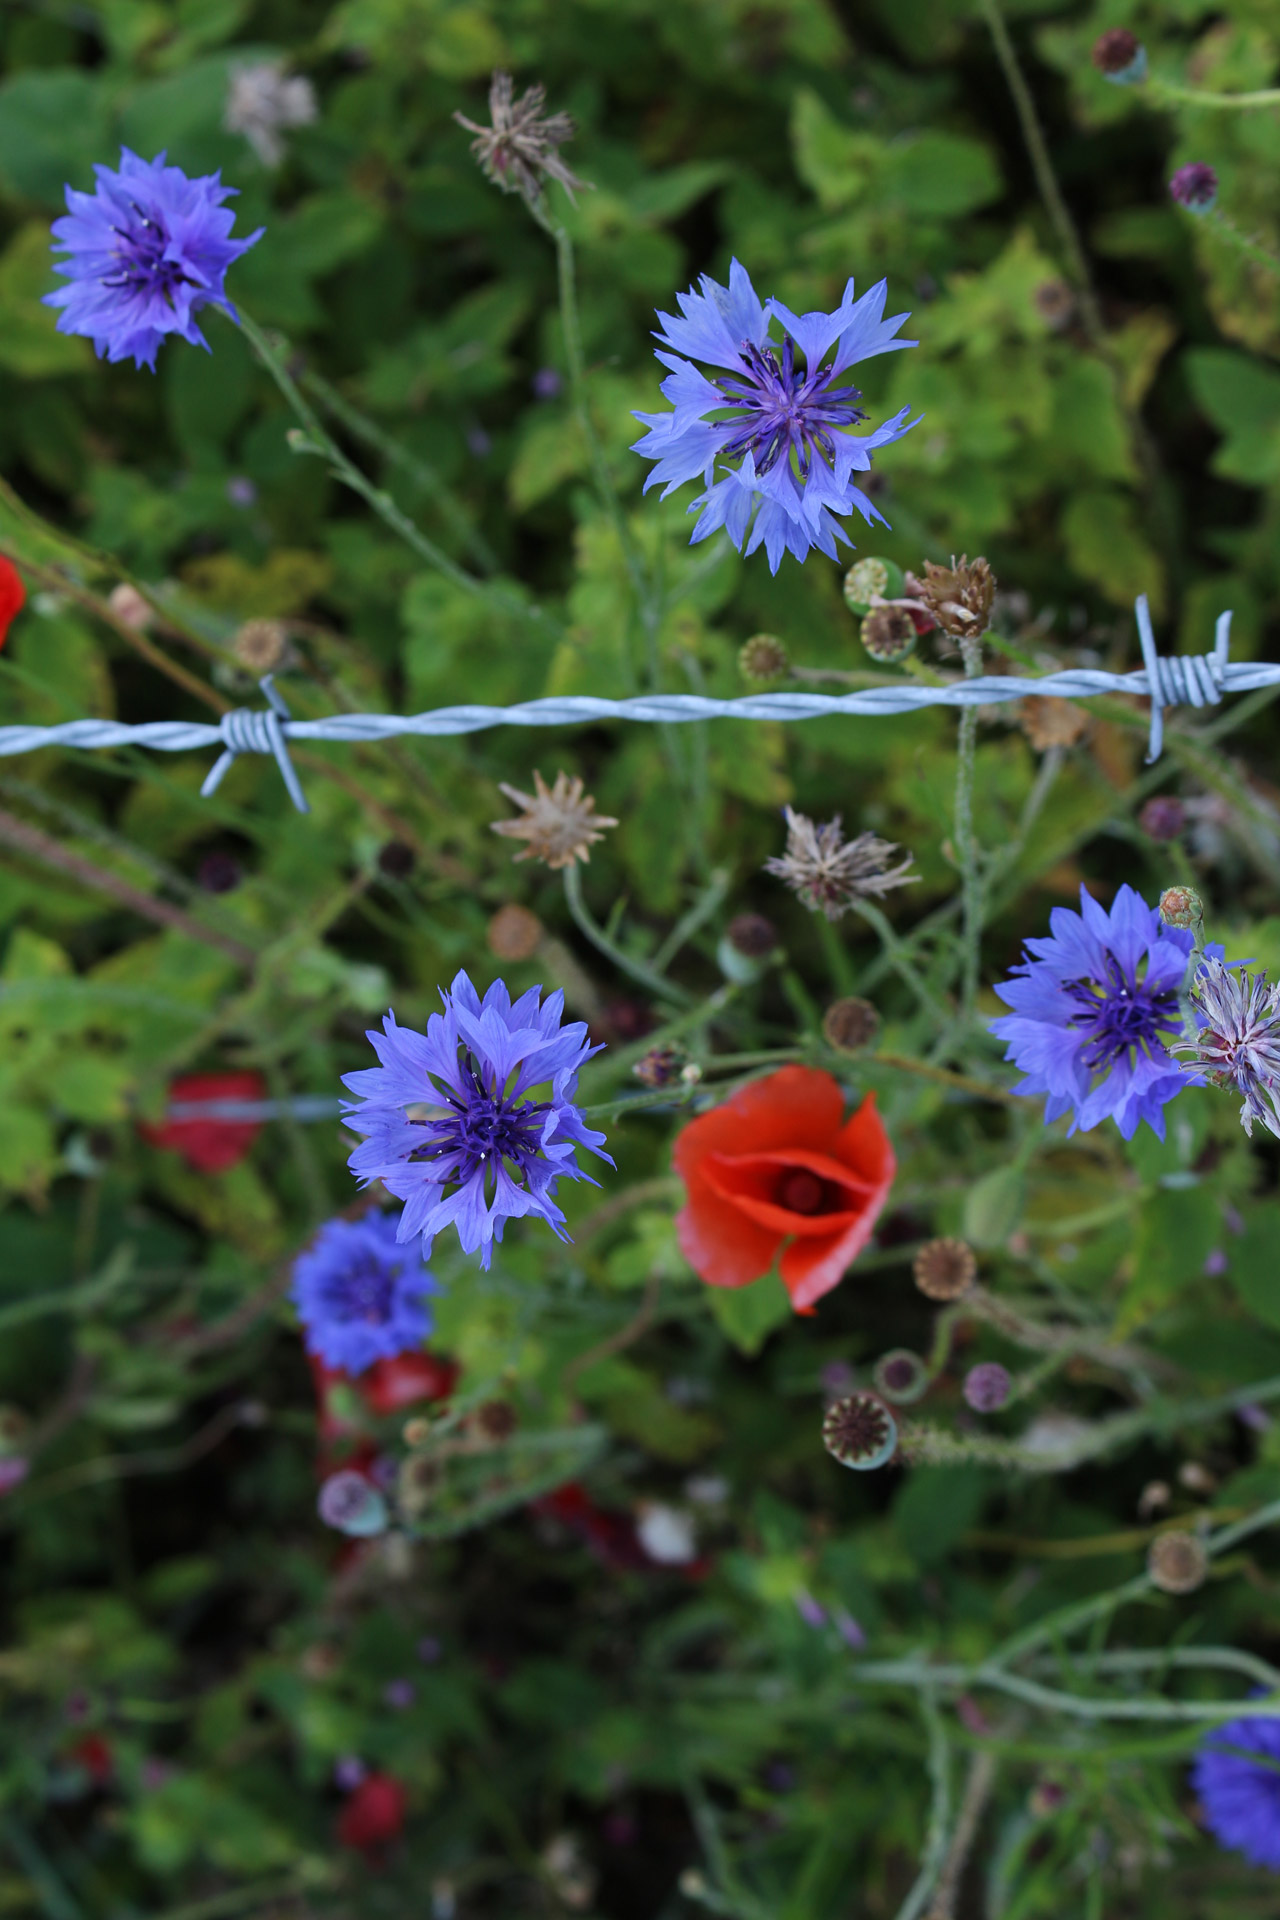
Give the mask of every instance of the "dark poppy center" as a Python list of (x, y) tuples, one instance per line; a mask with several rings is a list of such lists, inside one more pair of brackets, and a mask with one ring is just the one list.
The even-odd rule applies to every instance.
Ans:
[(816, 1215), (828, 1209), (829, 1184), (815, 1174), (805, 1169), (789, 1169), (783, 1175), (776, 1193), (777, 1204), (789, 1211), (803, 1215)]

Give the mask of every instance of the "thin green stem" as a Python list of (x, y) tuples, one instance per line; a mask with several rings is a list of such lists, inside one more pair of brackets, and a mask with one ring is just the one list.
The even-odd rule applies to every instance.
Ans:
[(544, 632), (560, 632), (559, 624), (542, 609), (495, 583), (479, 579), (458, 565), (407, 516), (388, 492), (380, 488), (350, 460), (324, 426), (288, 370), (288, 344), (267, 334), (241, 307), (240, 324), (253, 349), (301, 424), (302, 432), (291, 441), (296, 452), (321, 456), (339, 481), (363, 498), (388, 527), (426, 563), (463, 591), (508, 617), (529, 622)]
[(936, 1887), (946, 1856), (951, 1813), (951, 1773), (950, 1748), (945, 1726), (933, 1690), (925, 1686), (920, 1693), (919, 1703), (928, 1738), (928, 1765), (932, 1791), (929, 1819), (919, 1873), (897, 1914), (897, 1920), (918, 1920)]
[(1280, 106), (1280, 89), (1266, 89), (1233, 94), (1222, 94), (1186, 86), (1151, 76), (1145, 81), (1145, 90), (1156, 98), (1195, 107), (1222, 110), (1251, 109), (1270, 106)]
[(677, 923), (654, 956), (652, 964), (656, 974), (664, 974), (674, 958), (694, 935), (717, 910), (731, 883), (733, 873), (725, 867), (714, 870), (692, 905)]
[(584, 899), (577, 862), (571, 862), (564, 870), (565, 894), (570, 913), (580, 931), (612, 964), (658, 998), (679, 1006), (688, 1006), (691, 996), (655, 971), (653, 967), (627, 953), (612, 940), (591, 916)]
[(498, 571), (498, 560), (489, 544), (434, 467), (422, 457), (409, 451), (357, 408), (320, 375), (308, 367), (299, 383), (356, 439), (360, 440), (406, 474), (433, 502), (460, 543), (469, 550), (479, 569), (486, 574)]
[[(966, 1026), (972, 1017), (978, 992), (983, 916), (983, 889), (973, 817), (973, 791), (975, 775), (978, 715), (976, 707), (964, 707), (959, 718), (954, 816), (955, 848), (961, 874), (963, 906), (963, 964), (961, 999), (962, 1017)], [(976, 678), (982, 671), (981, 637), (964, 635), (960, 641), (966, 678)]]
[(1230, 217), (1215, 207), (1209, 211), (1207, 217), (1216, 231), (1222, 234), (1236, 249), (1255, 264), (1260, 265), (1274, 275), (1280, 276), (1280, 259), (1251, 236), (1244, 234)]
[(920, 977), (912, 963), (908, 946), (879, 907), (868, 899), (854, 899), (849, 905), (877, 934), (889, 964), (907, 986), (938, 1027), (945, 1030), (953, 1024), (953, 1015)]

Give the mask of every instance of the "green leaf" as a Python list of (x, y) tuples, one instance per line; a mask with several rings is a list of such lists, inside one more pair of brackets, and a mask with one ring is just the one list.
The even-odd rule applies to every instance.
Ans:
[(1115, 604), (1129, 606), (1140, 593), (1146, 593), (1157, 615), (1164, 609), (1163, 567), (1137, 528), (1135, 506), (1130, 496), (1113, 488), (1078, 492), (1067, 505), (1061, 520), (1062, 535), (1070, 562), (1080, 576), (1100, 588)]
[(978, 1519), (992, 1477), (976, 1466), (915, 1468), (895, 1498), (892, 1510), (893, 1521), (900, 1538), (919, 1565), (926, 1566), (940, 1562)]
[(963, 1218), (963, 1237), (977, 1247), (985, 1249), (1003, 1245), (1018, 1226), (1024, 1211), (1027, 1191), (1025, 1174), (1020, 1168), (1010, 1166), (994, 1169), (976, 1182), (966, 1196)]
[(857, 203), (868, 192), (879, 170), (883, 147), (873, 136), (843, 127), (835, 118), (819, 95), (805, 87), (796, 92), (791, 121), (792, 147), (797, 173), (814, 192), (823, 208), (832, 209)]
[(1247, 1217), (1244, 1235), (1228, 1244), (1229, 1275), (1236, 1292), (1253, 1315), (1267, 1326), (1280, 1330), (1280, 1206), (1274, 1204), (1257, 1208)]
[(1249, 484), (1265, 484), (1280, 476), (1280, 370), (1226, 349), (1204, 348), (1188, 351), (1183, 362), (1193, 394), (1206, 414), (1226, 437), (1213, 458), (1214, 472)]
[(725, 1335), (738, 1350), (749, 1357), (758, 1353), (769, 1335), (788, 1320), (792, 1311), (789, 1297), (778, 1275), (770, 1274), (746, 1286), (737, 1288), (707, 1287), (707, 1300), (713, 1314)]
[(42, 220), (19, 228), (0, 260), (0, 364), (25, 380), (84, 370), (93, 360), (92, 349), (87, 339), (58, 332), (55, 312), (41, 304), (42, 295), (60, 283), (54, 273), (48, 226)]
[(883, 185), (886, 195), (901, 202), (910, 214), (951, 218), (988, 203), (999, 196), (1004, 187), (997, 165), (988, 147), (979, 141), (946, 132), (929, 130), (888, 148), (883, 171)]
[(1215, 1195), (1205, 1186), (1161, 1189), (1142, 1203), (1135, 1242), (1133, 1274), (1125, 1290), (1116, 1323), (1116, 1335), (1121, 1338), (1168, 1305), (1189, 1285), (1201, 1278), (1207, 1256), (1221, 1236), (1221, 1211)]
[(66, 182), (80, 189), (92, 188), (92, 164), (112, 157), (105, 98), (97, 78), (80, 69), (52, 69), (21, 72), (0, 85), (0, 186), (13, 197), (62, 210)]

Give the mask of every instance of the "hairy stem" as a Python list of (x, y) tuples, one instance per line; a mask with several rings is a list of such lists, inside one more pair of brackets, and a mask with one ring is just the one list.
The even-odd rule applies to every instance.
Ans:
[(570, 913), (580, 931), (615, 966), (660, 999), (681, 1006), (689, 1005), (690, 996), (682, 989), (665, 979), (650, 966), (623, 951), (595, 921), (585, 903), (577, 862), (571, 862), (564, 870), (565, 896)]

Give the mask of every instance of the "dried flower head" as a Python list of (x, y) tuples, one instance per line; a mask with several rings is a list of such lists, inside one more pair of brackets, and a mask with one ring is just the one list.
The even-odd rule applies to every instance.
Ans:
[(1190, 998), (1201, 1025), (1194, 1037), (1169, 1042), (1169, 1051), (1189, 1058), (1193, 1067), (1213, 1075), (1220, 1086), (1233, 1085), (1243, 1098), (1239, 1122), (1251, 1137), (1254, 1120), (1280, 1138), (1280, 987), (1268, 983), (1264, 974), (1254, 977), (1242, 969), (1228, 969), (1221, 960), (1206, 956)]
[(886, 1464), (894, 1453), (897, 1443), (897, 1425), (887, 1405), (874, 1394), (860, 1389), (833, 1403), (825, 1415), (822, 1428), (824, 1445), (839, 1463), (854, 1470), (869, 1471)]
[(255, 618), (244, 623), (237, 632), (231, 647), (236, 661), (247, 670), (259, 676), (273, 672), (281, 666), (288, 649), (288, 634), (285, 625), (277, 619)]
[(306, 77), (288, 73), (283, 59), (276, 59), (251, 63), (237, 62), (231, 66), (223, 123), (225, 130), (243, 135), (263, 165), (274, 169), (284, 156), (283, 130), (313, 123), (317, 116), (317, 102), (313, 86)]
[(861, 643), (871, 658), (888, 663), (895, 663), (907, 657), (913, 649), (917, 638), (916, 625), (907, 608), (895, 605), (876, 606), (862, 621), (860, 632)]
[(979, 556), (971, 564), (965, 555), (957, 562), (953, 556), (950, 568), (926, 560), (922, 596), (937, 625), (955, 638), (980, 637), (986, 630), (996, 589), (996, 579), (986, 559)]
[(517, 1413), (507, 1401), (491, 1400), (483, 1403), (477, 1410), (474, 1417), (476, 1427), (486, 1440), (496, 1445), (510, 1438), (517, 1426)]
[(476, 136), (471, 148), (485, 175), (505, 192), (517, 192), (532, 206), (541, 200), (543, 177), (558, 180), (573, 201), (573, 189), (593, 186), (573, 175), (556, 150), (574, 136), (575, 124), (566, 112), (544, 116), (545, 88), (539, 83), (528, 88), (518, 101), (513, 100), (512, 76), (498, 71), (492, 75), (489, 96), (490, 126), (480, 126), (456, 111), (453, 119)]
[(847, 842), (843, 840), (841, 815), (819, 826), (787, 805), (784, 809), (788, 832), (786, 854), (766, 861), (764, 870), (782, 879), (814, 911), (820, 910), (833, 922), (856, 900), (882, 896), (894, 888), (915, 882), (921, 876), (909, 873), (913, 856), (909, 854), (896, 868), (888, 866), (898, 847), (867, 831)]
[(834, 1003), (827, 1009), (822, 1022), (823, 1035), (829, 1044), (840, 1051), (855, 1052), (870, 1044), (878, 1031), (880, 1022), (878, 1011), (871, 1002), (855, 996), (849, 996)]
[(1209, 1558), (1206, 1549), (1199, 1539), (1186, 1531), (1172, 1530), (1156, 1536), (1148, 1551), (1147, 1570), (1153, 1585), (1168, 1594), (1185, 1594), (1196, 1590), (1202, 1585), (1208, 1572)]
[(1145, 78), (1147, 70), (1147, 56), (1144, 46), (1128, 28), (1116, 27), (1105, 31), (1094, 41), (1091, 57), (1095, 68), (1108, 80), (1116, 84), (1133, 84)]
[(958, 1299), (970, 1289), (976, 1279), (977, 1265), (975, 1254), (966, 1242), (956, 1238), (946, 1237), (933, 1239), (920, 1248), (913, 1263), (913, 1276), (918, 1289), (930, 1299), (942, 1302)]
[(736, 952), (748, 959), (764, 959), (774, 952), (778, 944), (778, 933), (772, 922), (762, 915), (747, 912), (736, 916), (730, 921), (726, 930), (726, 937)]
[(108, 598), (108, 606), (117, 619), (132, 630), (138, 632), (147, 632), (156, 618), (154, 610), (137, 589), (127, 582), (120, 582), (112, 590)]
[(1177, 170), (1169, 182), (1169, 192), (1174, 201), (1193, 214), (1202, 215), (1210, 211), (1216, 203), (1219, 182), (1215, 169), (1206, 163), (1193, 162)]
[(492, 823), (492, 830), (499, 835), (525, 840), (530, 844), (514, 856), (517, 861), (536, 858), (555, 871), (589, 859), (589, 847), (604, 838), (603, 830), (618, 825), (616, 818), (595, 815), (595, 799), (584, 791), (583, 779), (559, 771), (553, 787), (548, 790), (539, 771), (534, 772), (535, 795), (531, 796), (502, 782), (499, 790), (524, 810), (520, 818)]
[(543, 940), (544, 928), (537, 915), (528, 909), (515, 903), (507, 903), (496, 911), (488, 923), (487, 939), (490, 950), (498, 960), (513, 962), (528, 960), (536, 954)]
[(1008, 1398), (1012, 1383), (1007, 1369), (998, 1362), (983, 1362), (971, 1368), (965, 1376), (962, 1391), (966, 1403), (977, 1412), (986, 1413), (995, 1411), (1004, 1405)]
[(918, 1400), (924, 1393), (929, 1383), (928, 1369), (920, 1355), (908, 1349), (898, 1348), (889, 1351), (876, 1363), (873, 1376), (877, 1391), (887, 1400), (896, 1404), (909, 1404)]
[(1038, 751), (1074, 746), (1088, 734), (1091, 723), (1089, 716), (1071, 701), (1051, 696), (1032, 696), (1020, 699), (1015, 708), (1016, 720), (1032, 746)]
[(632, 1067), (632, 1075), (645, 1087), (654, 1090), (671, 1085), (679, 1080), (688, 1061), (688, 1056), (681, 1048), (674, 1046), (659, 1046), (649, 1050)]
[(775, 637), (765, 633), (758, 633), (746, 641), (740, 650), (738, 658), (740, 671), (747, 680), (765, 682), (788, 675), (791, 669), (790, 659), (782, 642)]

